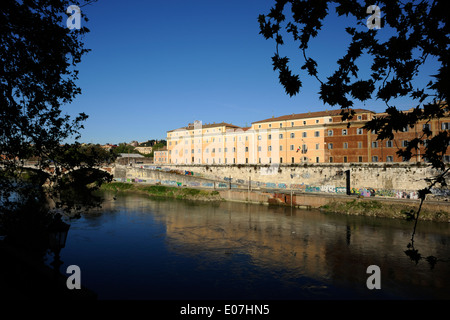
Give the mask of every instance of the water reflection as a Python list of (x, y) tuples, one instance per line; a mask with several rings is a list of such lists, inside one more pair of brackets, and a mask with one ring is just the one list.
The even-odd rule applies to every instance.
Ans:
[[(449, 299), (449, 264), (439, 262), (432, 271), (426, 263), (414, 264), (405, 256), (404, 251), (411, 235), (411, 224), (405, 221), (325, 214), (318, 212), (279, 207), (270, 207), (237, 203), (192, 203), (183, 201), (153, 200), (138, 196), (126, 196), (107, 200), (101, 212), (95, 212), (74, 222), (65, 254), (84, 264), (89, 271), (85, 285), (98, 292), (100, 298), (179, 299), (319, 299), (398, 298)], [(450, 257), (449, 238), (449, 225), (420, 222), (415, 242), (422, 252), (439, 257)], [(367, 275), (366, 270), (369, 265), (378, 265), (381, 269), (381, 290), (369, 290), (366, 286)], [(102, 280), (109, 276), (114, 283)], [(113, 270), (105, 271), (112, 264)]]

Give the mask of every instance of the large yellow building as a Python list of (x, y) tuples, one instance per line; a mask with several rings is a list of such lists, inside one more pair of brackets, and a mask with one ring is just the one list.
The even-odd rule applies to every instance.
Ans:
[[(362, 128), (373, 116), (384, 117), (384, 113), (377, 114), (372, 111), (364, 109), (352, 109), (355, 113), (350, 123), (341, 119), (340, 110), (325, 111), (286, 115), (253, 122), (251, 127), (240, 127), (226, 123), (216, 123), (204, 125), (199, 121), (179, 129), (168, 131), (167, 135), (168, 163), (177, 164), (230, 164), (311, 163), (380, 162), (400, 162), (405, 161), (395, 153), (399, 148), (404, 147), (407, 142), (419, 137), (423, 133), (421, 128), (427, 126), (435, 135), (442, 131), (450, 129), (450, 116), (439, 119), (422, 120), (413, 128), (405, 128), (403, 132), (397, 132), (393, 141), (376, 141), (377, 135)], [(410, 161), (422, 161), (423, 148), (422, 146)], [(450, 150), (444, 155), (444, 161), (450, 162)]]
[[(243, 164), (294, 163), (329, 162), (325, 157), (327, 146), (325, 140), (328, 128), (335, 125), (332, 120), (339, 115), (340, 110), (326, 111), (287, 115), (279, 117), (274, 117), (252, 123), (251, 127), (240, 127), (226, 123), (202, 124), (199, 120), (185, 127), (167, 132), (168, 162), (174, 164)], [(362, 109), (355, 109), (355, 119), (361, 122), (361, 126), (375, 114), (371, 111)]]

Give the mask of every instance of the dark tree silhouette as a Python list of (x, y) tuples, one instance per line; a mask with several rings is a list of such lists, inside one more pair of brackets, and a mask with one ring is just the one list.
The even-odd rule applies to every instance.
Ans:
[[(275, 41), (276, 51), (272, 58), (273, 69), (278, 72), (280, 82), (289, 96), (293, 96), (299, 93), (302, 87), (302, 77), (307, 76), (314, 77), (320, 84), (318, 95), (324, 104), (340, 107), (343, 120), (350, 120), (353, 115), (351, 109), (356, 101), (362, 103), (375, 99), (385, 102), (387, 116), (377, 117), (366, 123), (365, 128), (376, 132), (379, 140), (392, 139), (395, 133), (407, 127), (413, 128), (419, 121), (427, 121), (448, 115), (449, 109), (447, 102), (450, 88), (449, 74), (450, 30), (447, 1), (410, 1), (384, 0), (375, 2), (381, 12), (380, 30), (367, 24), (374, 22), (369, 18), (374, 11), (367, 8), (372, 5), (374, 1), (338, 0), (276, 0), (268, 15), (259, 15), (260, 32), (264, 37)], [(421, 202), (418, 210), (408, 215), (415, 221), (414, 231), (406, 253), (414, 257), (414, 235), (421, 208), (427, 194), (433, 186), (445, 186), (449, 170), (446, 166), (443, 159), (450, 141), (449, 130), (444, 130), (434, 135), (425, 127), (420, 136), (408, 142), (407, 146), (398, 150), (398, 154), (409, 161), (422, 145), (426, 151), (421, 155), (438, 173), (435, 177), (425, 177), (429, 183), (428, 187), (419, 191)], [(337, 69), (325, 78), (318, 71), (318, 61), (307, 55), (310, 41), (319, 34), (327, 16), (334, 13), (338, 16), (346, 16), (358, 21), (355, 25), (348, 26), (344, 29), (351, 39), (343, 56), (337, 60)], [(281, 54), (281, 49), (287, 38), (298, 44), (299, 51), (304, 59), (298, 71), (292, 68), (290, 58)], [(429, 81), (424, 87), (415, 87), (415, 81), (428, 60), (435, 60), (439, 66), (434, 75), (429, 77)], [(409, 97), (413, 112), (402, 112), (395, 106), (396, 98)], [(363, 74), (360, 70), (362, 57), (368, 57), (371, 62), (369, 74)]]
[[(104, 160), (110, 156), (100, 154), (94, 150), (83, 149), (78, 143), (68, 145), (64, 142), (69, 138), (79, 139), (83, 123), (87, 119), (87, 115), (82, 113), (73, 118), (63, 112), (63, 106), (70, 103), (81, 91), (76, 82), (78, 75), (76, 68), (82, 58), (89, 50), (84, 47), (83, 37), (89, 30), (82, 24), (81, 29), (69, 29), (66, 23), (69, 16), (66, 12), (70, 5), (84, 6), (94, 1), (34, 0), (3, 0), (1, 4), (0, 17), (0, 228), (13, 227), (28, 221), (35, 226), (29, 229), (37, 229), (37, 224), (33, 222), (41, 216), (43, 225), (50, 213), (49, 198), (53, 203), (55, 208), (70, 210), (85, 205), (89, 205), (87, 195), (101, 183), (111, 179), (111, 175), (96, 170), (99, 155)], [(28, 159), (37, 159), (37, 165), (31, 168), (25, 164)], [(84, 195), (87, 197), (74, 197), (74, 195)], [(84, 23), (88, 21), (83, 14)]]

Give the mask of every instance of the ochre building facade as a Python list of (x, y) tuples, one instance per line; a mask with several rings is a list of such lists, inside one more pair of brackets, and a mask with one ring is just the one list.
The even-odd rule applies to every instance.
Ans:
[[(450, 128), (450, 117), (430, 120), (426, 122), (419, 123), (413, 128), (406, 128), (401, 132), (397, 132), (393, 140), (377, 140), (377, 135), (362, 127), (375, 116), (383, 116), (372, 111), (364, 109), (352, 109), (355, 113), (351, 121), (343, 121), (339, 110), (312, 112), (280, 116), (254, 122), (250, 127), (240, 127), (227, 123), (202, 124), (199, 120), (185, 127), (173, 130), (167, 131), (167, 163), (172, 164), (264, 164), (287, 163), (297, 164), (312, 163), (391, 162), (405, 162), (402, 158), (397, 155), (396, 151), (405, 146), (407, 142), (421, 135), (423, 126), (427, 126), (434, 134)], [(424, 161), (421, 155), (424, 151), (420, 148), (417, 153), (410, 161), (419, 162)], [(444, 159), (448, 162), (450, 157), (446, 154)]]

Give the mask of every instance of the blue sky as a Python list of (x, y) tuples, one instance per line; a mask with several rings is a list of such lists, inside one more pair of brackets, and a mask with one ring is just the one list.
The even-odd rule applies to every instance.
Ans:
[[(151, 139), (166, 139), (166, 131), (185, 126), (196, 119), (205, 123), (226, 122), (241, 126), (249, 125), (253, 122), (274, 116), (331, 109), (319, 100), (317, 80), (307, 76), (302, 78), (303, 84), (300, 94), (290, 98), (279, 83), (277, 73), (272, 70), (271, 58), (275, 50), (275, 42), (266, 40), (259, 33), (258, 14), (268, 14), (274, 0), (193, 0), (189, 1), (167, 0), (137, 1), (98, 0), (98, 2), (81, 8), (83, 14), (87, 15), (89, 22), (85, 24), (91, 31), (84, 39), (87, 48), (92, 49), (77, 67), (80, 72), (77, 84), (82, 88), (82, 94), (63, 110), (72, 115), (84, 112), (89, 115), (80, 142), (95, 143), (117, 143), (135, 140), (141, 142)], [(310, 56), (318, 61), (322, 79), (328, 76), (336, 66), (336, 60), (345, 53), (349, 38), (344, 31), (345, 26), (354, 22), (340, 18), (332, 17), (326, 21), (322, 33), (311, 43)], [(279, 53), (293, 58), (294, 65), (303, 62), (298, 49), (288, 43)], [(370, 109), (377, 112), (384, 111), (385, 107), (379, 100), (364, 104), (356, 102), (355, 107)], [(401, 101), (398, 106), (408, 108), (408, 101)]]

